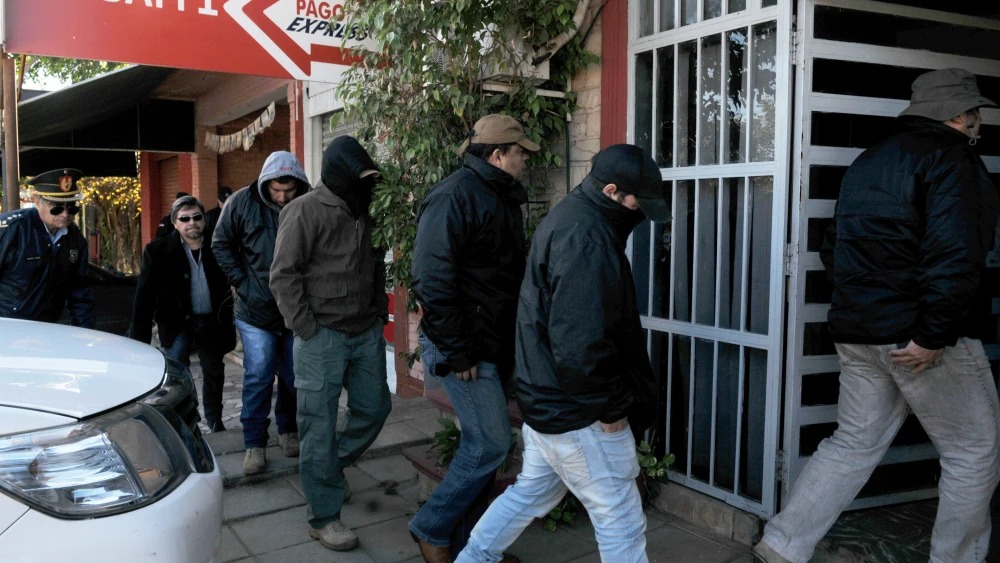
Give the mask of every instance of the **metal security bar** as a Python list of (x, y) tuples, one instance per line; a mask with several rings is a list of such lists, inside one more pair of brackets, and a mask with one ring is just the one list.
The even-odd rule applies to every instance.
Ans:
[(673, 220), (665, 224), (645, 224), (635, 231), (630, 248), (651, 358), (665, 388), (667, 411), (663, 431), (669, 451), (678, 457), (670, 479), (754, 513), (769, 517), (774, 511), (783, 347), (785, 230), (788, 213), (788, 171), (791, 90), (790, 85), (791, 5), (731, 0), (649, 0), (632, 4), (630, 140), (649, 150), (659, 164), (672, 201)]

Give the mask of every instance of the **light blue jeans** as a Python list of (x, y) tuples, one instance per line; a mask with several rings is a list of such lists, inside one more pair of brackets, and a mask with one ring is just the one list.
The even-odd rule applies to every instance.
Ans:
[(538, 433), (525, 424), (522, 431), (525, 446), (522, 470), (514, 484), (495, 500), (473, 530), (466, 547), (455, 563), (494, 562), (501, 560), (503, 551), (512, 544), (534, 519), (543, 517), (560, 502), (567, 490), (571, 491), (585, 507), (594, 527), (602, 561), (608, 563), (647, 562), (645, 533), (646, 520), (635, 480), (639, 473), (635, 442), (630, 427), (616, 433), (606, 433), (599, 421), (587, 427), (557, 435)]
[[(443, 377), (442, 382), (460, 423), (462, 432), (459, 447), (441, 482), (408, 524), (413, 535), (435, 546), (450, 546), (454, 552), (465, 546), (468, 533), (488, 503), (489, 490), (494, 483), (496, 470), (506, 458), (511, 444), (511, 431), (506, 399), (497, 365), (487, 362), (478, 362), (476, 381), (462, 381), (453, 372)], [(420, 336), (425, 374), (434, 374), (436, 365), (444, 360), (439, 350), (428, 338)]]
[[(357, 335), (349, 335), (321, 325), (315, 336), (306, 341), (298, 337), (294, 338), (294, 355), (298, 406), (297, 417), (300, 436), (300, 475), (303, 491), (308, 503), (309, 525), (317, 530), (340, 518), (343, 503), (344, 483), (343, 469), (356, 461), (376, 439), (390, 413), (392, 405), (388, 387), (385, 356), (385, 342), (380, 321), (376, 321), (373, 326)], [(343, 388), (348, 391), (348, 415), (345, 427), (338, 434), (337, 425), (340, 398)]]
[(245, 447), (266, 447), (268, 439), (269, 416), (271, 409), (272, 391), (277, 374), (277, 395), (274, 407), (275, 418), (279, 434), (296, 433), (298, 429), (296, 423), (296, 402), (292, 353), (293, 335), (289, 330), (273, 331), (262, 329), (236, 318), (235, 324), (240, 334), (244, 349), (244, 383), (242, 395), (243, 405), (240, 418), (243, 429)]
[(939, 453), (941, 469), (937, 515), (931, 538), (931, 562), (978, 563), (984, 560), (990, 544), (990, 499), (998, 481), (1000, 424), (997, 391), (983, 348), (979, 340), (961, 338), (954, 347), (946, 347), (938, 364), (918, 374), (892, 364), (889, 353), (896, 345), (836, 344), (841, 364), (838, 428), (833, 435), (822, 442), (794, 484), (789, 504), (766, 525), (762, 542), (789, 561), (805, 563), (846, 505), (852, 501), (882, 458), (907, 415), (908, 406), (914, 412)]

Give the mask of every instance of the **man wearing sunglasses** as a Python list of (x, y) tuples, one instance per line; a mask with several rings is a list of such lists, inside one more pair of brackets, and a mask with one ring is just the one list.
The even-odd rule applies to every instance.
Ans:
[(224, 376), (223, 356), (235, 347), (232, 299), (227, 279), (217, 263), (209, 245), (203, 243), (206, 226), (204, 207), (195, 197), (185, 195), (174, 202), (169, 216), (174, 229), (168, 236), (151, 241), (144, 250), (140, 277), (137, 285), (130, 336), (134, 339), (146, 343), (150, 342), (154, 320), (159, 330), (159, 342), (166, 356), (188, 366), (192, 343), (196, 344), (203, 375), (202, 397), (205, 419), (210, 431), (217, 432), (225, 430), (221, 417)]
[(75, 223), (75, 217), (80, 211), (78, 203), (83, 197), (77, 183), (83, 173), (74, 169), (59, 169), (37, 175), (27, 183), (35, 189), (32, 196), (33, 208), (9, 212), (0, 216), (0, 316), (57, 323), (67, 307), (73, 326), (95, 327), (94, 298), (88, 271), (88, 248), (86, 240)]
[(274, 410), (280, 446), (287, 457), (297, 457), (299, 453), (295, 384), (292, 356), (293, 334), (286, 326), (269, 286), (270, 269), (272, 264), (280, 211), (291, 201), (309, 190), (309, 181), (296, 156), (286, 151), (276, 151), (267, 158), (256, 181), (233, 194), (227, 201), (213, 235), (212, 250), (221, 268), (236, 291), (235, 322), (243, 343), (245, 370), (241, 419), (246, 450), (243, 466), (246, 475), (262, 473), (266, 467), (265, 449), (267, 445), (273, 386), (278, 373), (278, 387)]

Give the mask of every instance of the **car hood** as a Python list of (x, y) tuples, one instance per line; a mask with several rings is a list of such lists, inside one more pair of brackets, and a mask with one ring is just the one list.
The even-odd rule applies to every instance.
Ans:
[(161, 353), (153, 347), (126, 338), (92, 330), (56, 324), (0, 318), (0, 406), (14, 407), (62, 415), (79, 419), (103, 412), (147, 394), (163, 382), (165, 361)]

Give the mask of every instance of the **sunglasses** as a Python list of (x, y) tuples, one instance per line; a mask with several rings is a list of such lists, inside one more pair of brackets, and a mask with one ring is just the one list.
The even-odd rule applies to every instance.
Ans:
[(75, 215), (79, 213), (81, 209), (78, 205), (74, 204), (64, 205), (60, 204), (56, 204), (49, 207), (49, 213), (54, 216), (60, 215), (64, 212), (68, 212), (70, 216), (71, 215)]
[(186, 223), (190, 221), (201, 222), (204, 218), (204, 214), (194, 214), (196, 215), (184, 216), (177, 216), (177, 220), (183, 223)]

